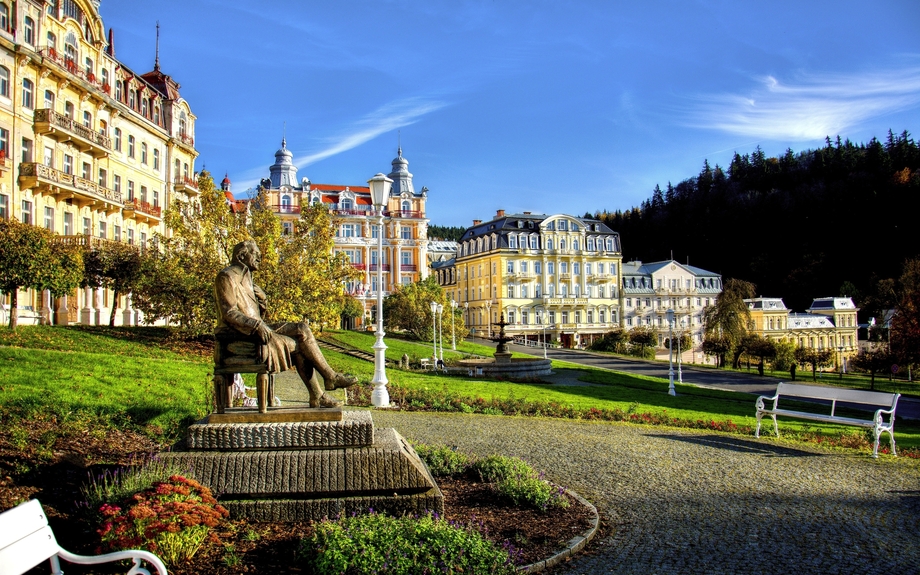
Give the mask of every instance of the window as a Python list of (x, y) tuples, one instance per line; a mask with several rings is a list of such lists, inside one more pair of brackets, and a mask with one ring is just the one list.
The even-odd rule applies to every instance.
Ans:
[(23, 138), (21, 147), (22, 153), (22, 163), (31, 163), (33, 158), (32, 151), (33, 141), (27, 138)]
[(515, 312), (513, 311), (508, 311), (507, 314), (507, 322), (511, 324), (515, 324)]
[(67, 101), (65, 104), (65, 115), (71, 120), (73, 120), (75, 115), (75, 110), (74, 106), (72, 102)]
[(534, 273), (539, 275), (542, 274), (542, 262), (538, 261), (537, 261), (535, 262), (534, 263)]
[(145, 165), (147, 164), (147, 160), (148, 148), (147, 144), (144, 142), (145, 143), (141, 143), (141, 163)]
[(86, 235), (90, 235), (91, 231), (91, 219), (87, 217), (83, 217), (83, 234)]
[(121, 176), (117, 175), (113, 175), (113, 190), (117, 193), (115, 194), (120, 194), (121, 192)]
[(98, 172), (98, 182), (99, 186), (103, 187), (103, 188), (107, 186), (107, 173), (105, 169), (99, 168)]
[(10, 32), (9, 12), (9, 8), (5, 3), (0, 3), (0, 28), (5, 31)]
[(101, 71), (101, 82), (103, 86), (107, 91), (110, 85), (109, 82), (109, 76), (108, 69), (103, 68)]
[(159, 126), (160, 118), (160, 110), (158, 105), (154, 105), (154, 122), (158, 124)]
[(81, 177), (86, 180), (92, 179), (91, 178), (91, 166), (89, 163), (85, 162), (82, 165), (82, 173)]
[(34, 46), (35, 42), (35, 22), (31, 17), (27, 16), (24, 19), (24, 33), (23, 38), (26, 43)]
[(135, 108), (136, 101), (135, 98), (135, 93), (134, 91), (129, 89), (128, 92), (128, 103), (131, 108)]
[(598, 296), (599, 298), (603, 298), (605, 293), (604, 288), (603, 286), (598, 286)]
[(527, 325), (529, 324), (529, 313), (526, 311), (522, 311), (521, 314), (521, 320), (522, 324)]
[(411, 230), (411, 228), (407, 226), (403, 226), (402, 228), (401, 226), (401, 238), (404, 239), (412, 239)]
[(599, 323), (606, 323), (605, 318), (605, 312), (604, 310), (600, 310), (598, 313), (599, 317)]
[(186, 134), (187, 126), (186, 115), (184, 111), (181, 110), (179, 120), (179, 131), (180, 137), (185, 137), (188, 135)]
[(535, 285), (534, 296), (536, 298), (540, 298), (541, 296), (541, 291), (542, 287), (540, 283)]
[(560, 274), (568, 274), (569, 269), (569, 265), (568, 262), (561, 262), (560, 265)]
[(0, 219), (5, 220), (9, 218), (9, 195), (0, 195)]
[(127, 231), (127, 240), (129, 245), (134, 245), (134, 230), (130, 228)]
[(28, 224), (32, 224), (32, 202), (25, 200), (21, 201), (21, 219), (22, 223)]
[(114, 224), (114, 233), (113, 238), (117, 241), (121, 241), (122, 234), (121, 227), (121, 226), (116, 224), (115, 226)]
[(134, 182), (130, 180), (127, 183), (128, 199), (129, 201), (133, 201), (135, 197), (134, 190)]
[(52, 32), (48, 32), (46, 38), (47, 43), (47, 47), (49, 51), (52, 56), (56, 56), (56, 36)]
[(159, 156), (159, 150), (154, 148), (153, 153), (153, 167), (155, 170), (159, 170), (160, 165)]
[(514, 286), (510, 285), (508, 286), (507, 287), (507, 297), (510, 298), (514, 298)]
[(84, 111), (83, 114), (83, 123), (84, 127), (91, 129), (92, 129), (92, 116), (90, 112), (88, 111)]
[(77, 42), (75, 34), (73, 32), (69, 32), (65, 38), (65, 63), (68, 69), (76, 70), (77, 52), (77, 47), (76, 49)]
[(551, 275), (555, 274), (555, 263), (553, 262), (547, 262), (547, 273)]
[(547, 250), (552, 250), (553, 248), (553, 242), (552, 238), (547, 238), (545, 241), (545, 246)]
[(580, 263), (575, 261), (572, 265), (573, 269), (573, 274), (576, 275), (580, 275)]
[(54, 208), (50, 207), (44, 207), (44, 228), (52, 232), (54, 228)]
[(27, 79), (23, 79), (22, 86), (22, 103), (23, 107), (30, 109), (34, 108), (34, 84), (31, 80)]
[(0, 66), (0, 96), (8, 98), (10, 97), (9, 85), (10, 77), (10, 71), (6, 67)]
[(152, 193), (152, 204), (155, 208), (159, 206), (159, 192), (155, 190)]
[(128, 137), (128, 155), (130, 158), (134, 158), (135, 152), (135, 140), (134, 136), (130, 135)]
[(44, 94), (44, 108), (53, 110), (54, 108), (55, 97), (54, 92), (50, 90), (46, 90)]
[(561, 239), (559, 243), (559, 249), (561, 250), (565, 250), (566, 248), (566, 241), (565, 239)]
[(65, 174), (73, 175), (74, 165), (74, 157), (68, 154), (65, 154), (64, 157), (63, 170)]
[(122, 147), (122, 132), (120, 128), (114, 128), (114, 149), (120, 152)]
[(63, 231), (65, 236), (74, 235), (73, 220), (73, 213), (69, 212), (65, 212), (64, 215), (64, 222), (63, 220), (64, 227)]
[(530, 239), (530, 249), (534, 249), (534, 250), (538, 249), (538, 237), (536, 236), (531, 236)]
[(514, 273), (514, 262), (509, 260), (506, 264), (506, 269), (507, 273), (511, 274)]
[(509, 235), (508, 238), (508, 247), (511, 249), (516, 249), (517, 247), (517, 237), (514, 235)]
[(91, 82), (95, 81), (94, 67), (94, 63), (92, 59), (86, 56), (85, 61), (85, 74), (87, 79)]
[(527, 298), (528, 296), (528, 291), (526, 283), (525, 285), (520, 286), (520, 297), (523, 298)]
[(401, 265), (405, 265), (407, 266), (412, 265), (412, 253), (408, 251), (401, 251)]
[(99, 226), (99, 238), (104, 239), (108, 238), (107, 237), (107, 224), (104, 220), (100, 220), (98, 224)]
[(589, 237), (586, 241), (586, 250), (589, 251), (594, 251), (594, 239)]
[(148, 116), (148, 103), (147, 99), (141, 99), (141, 114), (146, 117)]
[(54, 152), (53, 148), (49, 147), (44, 147), (44, 154), (43, 161), (44, 165), (50, 168), (54, 168), (53, 162)]
[(121, 102), (123, 97), (122, 93), (123, 89), (122, 87), (122, 83), (120, 80), (116, 80), (115, 87), (115, 99)]
[(143, 203), (147, 203), (147, 187), (142, 185), (140, 188), (140, 201)]

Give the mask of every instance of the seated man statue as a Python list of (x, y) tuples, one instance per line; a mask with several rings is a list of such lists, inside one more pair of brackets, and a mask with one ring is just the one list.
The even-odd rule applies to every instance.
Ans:
[(259, 270), (261, 259), (260, 251), (255, 241), (247, 240), (234, 246), (231, 265), (217, 274), (215, 290), (219, 319), (215, 335), (238, 335), (241, 339), (254, 340), (263, 344), (263, 360), (267, 361), (269, 373), (289, 370), (293, 364), (309, 391), (311, 407), (338, 407), (341, 402), (325, 394), (314, 374), (314, 369), (323, 377), (326, 390), (350, 386), (357, 382), (356, 378), (335, 372), (327, 363), (307, 323), (279, 323), (267, 324), (261, 319), (266, 309), (267, 298), (263, 290), (252, 282), (251, 272)]

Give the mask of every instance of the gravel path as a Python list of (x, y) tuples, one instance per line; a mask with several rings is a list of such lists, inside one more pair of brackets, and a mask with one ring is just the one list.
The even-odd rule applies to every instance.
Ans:
[(610, 528), (610, 536), (591, 545), (590, 550), (554, 572), (567, 574), (769, 574), (920, 573), (920, 465), (915, 461), (872, 460), (866, 453), (827, 452), (805, 447), (787, 447), (772, 440), (635, 425), (476, 415), (374, 411), (375, 426), (394, 428), (405, 437), (422, 442), (453, 445), (480, 455), (495, 453), (521, 456), (558, 483), (569, 486), (596, 505)]

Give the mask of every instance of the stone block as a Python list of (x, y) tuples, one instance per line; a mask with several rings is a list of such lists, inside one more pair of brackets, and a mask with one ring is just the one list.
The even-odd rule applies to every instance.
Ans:
[(374, 428), (370, 412), (364, 411), (345, 411), (341, 421), (262, 423), (213, 423), (203, 420), (189, 427), (187, 435), (187, 447), (192, 450), (251, 450), (274, 449), (321, 449), (368, 446), (373, 443)]

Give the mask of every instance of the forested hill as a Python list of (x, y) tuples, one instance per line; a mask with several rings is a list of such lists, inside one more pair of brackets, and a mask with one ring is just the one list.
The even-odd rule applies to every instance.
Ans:
[(701, 173), (663, 191), (657, 186), (651, 198), (630, 211), (598, 214), (611, 228), (621, 233), (624, 260), (658, 261), (670, 258), (690, 264), (755, 283), (760, 296), (783, 298), (787, 306), (802, 312), (815, 297), (840, 295), (844, 282), (851, 282), (861, 294), (870, 293), (878, 279), (899, 277), (903, 260), (920, 255), (920, 149), (906, 131), (897, 137), (890, 132), (885, 143), (874, 139), (867, 144), (828, 139), (823, 148), (795, 153), (789, 150), (781, 157), (767, 157), (759, 147), (750, 154), (735, 154), (727, 170), (704, 163)]
[(459, 241), (466, 228), (459, 226), (450, 226), (428, 225), (428, 235), (429, 239), (446, 240)]

